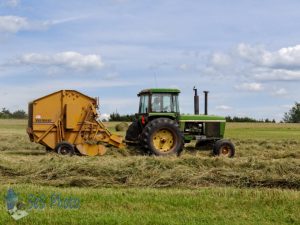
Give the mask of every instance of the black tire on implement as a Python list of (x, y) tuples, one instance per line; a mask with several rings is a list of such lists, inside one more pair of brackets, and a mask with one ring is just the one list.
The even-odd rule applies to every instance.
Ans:
[(61, 142), (56, 145), (55, 150), (58, 154), (65, 155), (74, 155), (75, 153), (75, 151), (73, 145), (68, 142), (64, 141)]
[(144, 129), (141, 136), (141, 143), (143, 147), (150, 151), (154, 154), (158, 156), (170, 155), (174, 154), (179, 155), (183, 149), (183, 136), (179, 129), (179, 126), (177, 122), (168, 118), (157, 118), (148, 123)]
[(216, 156), (222, 156), (231, 158), (234, 157), (235, 152), (235, 148), (232, 142), (228, 140), (222, 139), (215, 142), (213, 149), (213, 155)]

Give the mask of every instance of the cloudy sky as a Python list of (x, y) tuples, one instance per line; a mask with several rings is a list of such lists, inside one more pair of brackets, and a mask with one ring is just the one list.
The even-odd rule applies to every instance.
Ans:
[(300, 78), (300, 1), (294, 0), (209, 0), (84, 0), (0, 0), (0, 106), (13, 110), (22, 109), (27, 110), (27, 103), (31, 100), (61, 89), (75, 89), (91, 96), (99, 96), (101, 104), (100, 111), (103, 115), (117, 111), (121, 113), (135, 113), (138, 107), (137, 91), (150, 87), (176, 87), (182, 91), (180, 99), (181, 111), (185, 113), (193, 113), (193, 86), (197, 87), (202, 97), (202, 90), (209, 90), (209, 113), (218, 115), (245, 116), (280, 120), (285, 112), (300, 98), (299, 84)]

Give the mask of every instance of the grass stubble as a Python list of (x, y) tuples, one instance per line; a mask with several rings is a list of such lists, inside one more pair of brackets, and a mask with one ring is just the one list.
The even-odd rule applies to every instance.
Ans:
[[(68, 221), (72, 224), (83, 224), (87, 221), (91, 224), (137, 224), (138, 220), (142, 224), (183, 224), (182, 218), (186, 220), (186, 224), (225, 224), (230, 221), (234, 224), (254, 224), (259, 221), (263, 224), (296, 224), (300, 221), (298, 213), (300, 209), (299, 191), (300, 185), (300, 139), (294, 138), (300, 134), (300, 125), (270, 124), (228, 124), (227, 135), (236, 145), (236, 155), (234, 159), (211, 157), (208, 151), (200, 151), (188, 146), (180, 157), (157, 157), (141, 155), (137, 149), (130, 147), (123, 150), (109, 147), (106, 155), (101, 157), (82, 157), (78, 156), (68, 157), (46, 152), (42, 146), (30, 142), (25, 132), (26, 121), (10, 120), (0, 120), (0, 181), (2, 190), (12, 187), (24, 194), (37, 190), (47, 193), (54, 191), (71, 193), (82, 198), (84, 203), (79, 213), (84, 219), (79, 218), (69, 211), (50, 209), (42, 213), (37, 211), (35, 218), (37, 222), (32, 222), (29, 218), (22, 221), (27, 224), (63, 224)], [(52, 217), (53, 213), (65, 216), (56, 220)], [(1, 212), (0, 220), (11, 221)], [(107, 202), (111, 208), (110, 212), (103, 202)], [(112, 130), (116, 124), (107, 124)], [(94, 212), (102, 211), (101, 217)], [(83, 211), (91, 216), (82, 216)], [(95, 211), (90, 209), (96, 207)]]

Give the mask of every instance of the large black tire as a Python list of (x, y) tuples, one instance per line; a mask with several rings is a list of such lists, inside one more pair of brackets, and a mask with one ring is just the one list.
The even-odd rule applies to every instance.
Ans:
[(141, 132), (141, 129), (137, 121), (133, 121), (135, 122), (132, 122), (130, 126), (128, 128), (126, 133), (125, 140), (129, 142), (127, 143), (134, 142), (138, 142), (139, 140), (139, 136)]
[(159, 118), (153, 120), (147, 124), (142, 133), (141, 138), (141, 142), (144, 148), (148, 150), (153, 154), (160, 156), (170, 155), (174, 154), (179, 155), (183, 149), (183, 136), (179, 129), (179, 125), (176, 121), (166, 118)]
[(55, 149), (55, 150), (58, 154), (65, 155), (71, 155), (71, 156), (75, 154), (74, 146), (68, 142), (64, 141), (63, 141), (59, 143), (58, 143)]
[(220, 156), (227, 157), (231, 158), (234, 157), (235, 153), (235, 148), (232, 142), (228, 140), (222, 139), (215, 142), (213, 149), (213, 155), (216, 156)]

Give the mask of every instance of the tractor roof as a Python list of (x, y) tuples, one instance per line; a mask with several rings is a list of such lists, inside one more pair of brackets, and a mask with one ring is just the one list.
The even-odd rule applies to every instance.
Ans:
[(178, 89), (162, 88), (152, 88), (148, 89), (145, 89), (139, 92), (138, 96), (143, 94), (156, 93), (180, 93), (180, 90)]

